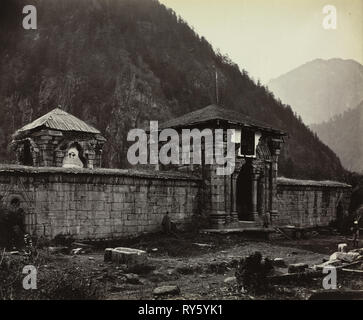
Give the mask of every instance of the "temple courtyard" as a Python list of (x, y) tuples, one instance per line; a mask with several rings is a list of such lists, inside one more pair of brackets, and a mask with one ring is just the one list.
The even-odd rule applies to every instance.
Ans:
[[(329, 259), (330, 255), (336, 251), (339, 243), (347, 243), (352, 250), (349, 237), (314, 232), (306, 239), (288, 239), (276, 236), (268, 241), (259, 239), (251, 239), (239, 234), (222, 235), (189, 233), (180, 233), (176, 237), (160, 233), (147, 235), (117, 243), (107, 243), (108, 246), (120, 246), (144, 250), (147, 252), (147, 264), (142, 267), (128, 268), (124, 265), (113, 262), (104, 262), (104, 245), (97, 245), (90, 248), (85, 246), (83, 252), (67, 252), (66, 247), (58, 246), (45, 248), (40, 251), (37, 265), (39, 290), (59, 287), (59, 291), (55, 290), (58, 298), (63, 294), (69, 299), (73, 299), (69, 291), (74, 291), (74, 298), (88, 298), (117, 300), (122, 299), (238, 299), (242, 300), (259, 299), (309, 299), (314, 293), (323, 291), (322, 280), (324, 275), (316, 275), (307, 280), (300, 281), (296, 278), (281, 282), (280, 277), (267, 292), (260, 294), (238, 291), (235, 276), (235, 271), (239, 260), (257, 251), (269, 259), (281, 258), (286, 265), (303, 263), (311, 267)], [(338, 292), (363, 288), (363, 280), (360, 274), (339, 272), (337, 279)], [(77, 293), (77, 285), (67, 282), (81, 281), (82, 285), (98, 288), (96, 292), (89, 293), (83, 289)], [(171, 290), (170, 294), (156, 295), (155, 288), (172, 288), (177, 287), (176, 291)], [(38, 289), (27, 293), (27, 298), (33, 299), (38, 297)], [(276, 268), (283, 275), (288, 269)], [(53, 299), (54, 290), (48, 298)], [(51, 278), (52, 285), (48, 285)]]

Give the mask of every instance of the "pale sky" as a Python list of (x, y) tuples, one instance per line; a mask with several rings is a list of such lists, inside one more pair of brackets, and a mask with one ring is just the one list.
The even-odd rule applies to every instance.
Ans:
[[(325, 59), (334, 58), (353, 59), (363, 64), (363, 0), (159, 0), (167, 7), (171, 8), (187, 22), (199, 35), (204, 37), (213, 45), (214, 49), (220, 49), (221, 53), (226, 54), (243, 69), (247, 70), (255, 80), (259, 79), (264, 83), (306, 62), (319, 58)], [(325, 15), (322, 8), (326, 5), (335, 5), (337, 12), (337, 30), (325, 30), (322, 25)]]

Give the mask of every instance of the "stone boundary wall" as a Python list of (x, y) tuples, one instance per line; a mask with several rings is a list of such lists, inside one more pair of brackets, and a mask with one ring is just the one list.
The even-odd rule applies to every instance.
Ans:
[(327, 226), (331, 222), (337, 219), (339, 201), (342, 206), (339, 210), (344, 212), (348, 210), (351, 192), (351, 186), (346, 184), (332, 181), (322, 181), (298, 180), (283, 178), (277, 178), (277, 205), (278, 213), (277, 217), (273, 217), (273, 223), (276, 225), (291, 225), (297, 227), (304, 227)]
[(32, 167), (8, 165), (0, 165), (0, 201), (6, 205), (10, 203), (13, 198), (19, 198), (26, 215), (25, 221), (28, 232), (49, 238), (53, 238), (58, 234), (71, 235), (77, 239), (105, 239), (139, 235), (145, 232), (152, 232), (160, 229), (162, 220), (167, 211), (172, 221), (182, 227), (191, 222), (192, 215), (198, 212), (200, 180), (196, 177), (180, 173), (108, 169), (92, 169), (36, 168)]

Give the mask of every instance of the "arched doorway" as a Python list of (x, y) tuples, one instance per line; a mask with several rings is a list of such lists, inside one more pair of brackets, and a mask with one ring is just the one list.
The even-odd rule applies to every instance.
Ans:
[(340, 232), (344, 232), (345, 227), (344, 211), (344, 206), (341, 200), (339, 200), (339, 202), (336, 208), (336, 223), (337, 227)]
[(236, 204), (239, 221), (253, 221), (254, 219), (252, 212), (252, 170), (251, 161), (247, 161), (242, 167), (238, 175), (236, 185)]
[(339, 223), (340, 222), (343, 220), (344, 216), (344, 207), (341, 200), (340, 202), (339, 200), (338, 206), (337, 204), (336, 215), (336, 219)]
[(31, 149), (31, 146), (29, 141), (27, 141), (24, 143), (22, 157), (20, 160), (23, 165), (28, 166), (32, 166), (34, 165), (33, 160)]

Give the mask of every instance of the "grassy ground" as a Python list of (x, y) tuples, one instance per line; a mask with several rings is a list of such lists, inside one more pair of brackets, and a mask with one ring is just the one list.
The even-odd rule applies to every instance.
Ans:
[[(107, 244), (106, 246), (125, 246), (148, 251), (148, 267), (139, 269), (127, 270), (122, 266), (103, 262), (103, 249), (101, 245), (91, 253), (73, 256), (60, 254), (49, 255), (49, 259), (38, 266), (39, 279), (46, 279), (55, 274), (62, 274), (62, 270), (71, 270), (75, 277), (91, 280), (103, 288), (99, 298), (106, 299), (154, 299), (153, 291), (156, 287), (166, 285), (176, 285), (180, 287), (182, 294), (167, 298), (174, 299), (307, 299), (314, 290), (322, 289), (322, 280), (319, 276), (308, 283), (293, 283), (273, 286), (271, 292), (258, 296), (247, 293), (242, 294), (237, 291), (237, 285), (233, 282), (224, 282), (226, 278), (234, 276), (236, 264), (240, 259), (256, 251), (261, 252), (264, 257), (275, 258), (283, 258), (287, 264), (303, 262), (310, 266), (320, 263), (336, 250), (338, 243), (347, 242), (347, 239), (341, 236), (324, 236), (320, 235), (310, 239), (300, 240), (292, 240), (276, 239), (268, 241), (246, 239), (237, 235), (204, 235), (187, 233), (173, 237), (161, 234), (146, 235), (142, 237)], [(343, 289), (363, 289), (363, 280), (355, 276), (338, 275), (338, 285)], [(72, 295), (72, 291), (66, 291), (67, 295)]]

